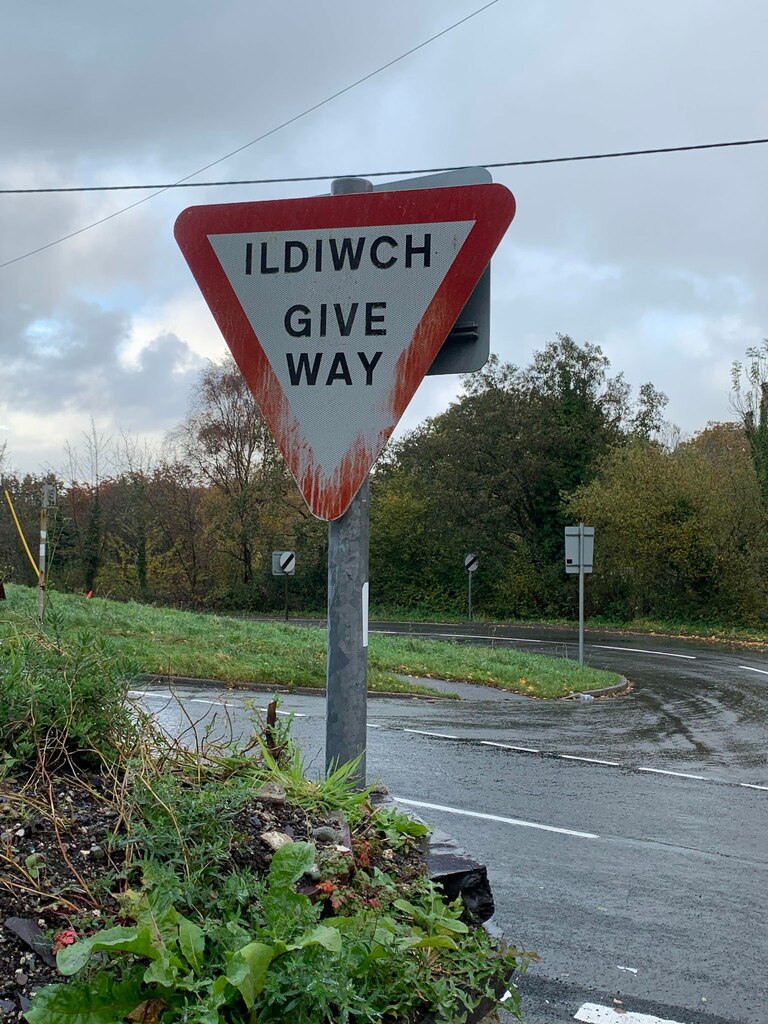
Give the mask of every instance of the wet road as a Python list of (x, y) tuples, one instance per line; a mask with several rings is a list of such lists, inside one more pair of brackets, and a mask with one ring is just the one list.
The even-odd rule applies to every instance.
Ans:
[[(683, 771), (712, 771), (722, 778), (768, 785), (768, 651), (659, 637), (589, 632), (584, 655), (588, 664), (625, 674), (635, 687), (632, 697), (581, 705), (575, 710), (571, 702), (538, 702), (519, 697), (501, 711), (480, 694), (480, 707), (472, 709), (472, 725), (499, 717), (509, 741), (549, 750), (554, 735), (560, 750), (637, 764), (651, 757), (657, 765)], [(383, 623), (372, 628), (377, 632), (417, 634), (460, 642), (492, 644), (577, 659), (575, 637), (559, 630), (477, 626), (448, 627)]]
[[(497, 904), (496, 920), (513, 940), (544, 955), (523, 980), (526, 1019), (532, 1024), (561, 1024), (590, 1002), (610, 1007), (618, 996), (627, 1008), (672, 1021), (768, 1022), (766, 894), (768, 890), (768, 770), (766, 766), (766, 696), (768, 681), (766, 655), (657, 638), (595, 637), (588, 653), (591, 663), (621, 671), (636, 684), (630, 696), (608, 700), (545, 703), (476, 687), (461, 687), (462, 702), (376, 699), (369, 702), (369, 775), (382, 778), (407, 807), (450, 833), (488, 864)], [(244, 691), (176, 689), (188, 713), (238, 734), (247, 729)], [(293, 730), (311, 762), (321, 768), (325, 709), (322, 696), (287, 697), (283, 708), (297, 712)], [(140, 697), (174, 733), (189, 723), (167, 694), (153, 690)], [(520, 640), (495, 636), (493, 643), (518, 643), (571, 654), (562, 637), (516, 633)], [(264, 694), (250, 694), (256, 705), (264, 704)]]

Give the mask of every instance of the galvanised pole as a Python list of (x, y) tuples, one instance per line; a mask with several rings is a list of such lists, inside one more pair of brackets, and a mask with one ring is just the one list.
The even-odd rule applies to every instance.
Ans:
[[(369, 481), (367, 477), (346, 512), (339, 518), (329, 522), (328, 567), (326, 771), (360, 757), (355, 781), (364, 788), (366, 775), (368, 650), (369, 489)], [(333, 180), (330, 194), (337, 195), (371, 192), (374, 186), (367, 179), (350, 178)]]

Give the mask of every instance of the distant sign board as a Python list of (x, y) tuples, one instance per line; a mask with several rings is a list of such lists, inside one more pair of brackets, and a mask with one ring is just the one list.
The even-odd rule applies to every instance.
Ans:
[(567, 574), (586, 573), (591, 573), (593, 569), (594, 539), (594, 528), (581, 525), (570, 527), (565, 527), (565, 570)]
[(469, 573), (474, 573), (477, 569), (479, 565), (479, 559), (477, 555), (473, 553), (467, 553), (464, 558), (464, 569)]
[(272, 575), (278, 576), (291, 575), (295, 575), (296, 563), (295, 551), (278, 551), (272, 553)]

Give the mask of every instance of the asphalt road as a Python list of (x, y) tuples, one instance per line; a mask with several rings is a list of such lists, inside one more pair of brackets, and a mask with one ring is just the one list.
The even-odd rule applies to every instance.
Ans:
[[(590, 636), (589, 662), (623, 672), (636, 686), (629, 696), (607, 700), (542, 702), (477, 687), (458, 687), (462, 702), (378, 698), (369, 702), (369, 776), (382, 779), (407, 808), (450, 833), (488, 866), (497, 905), (496, 921), (513, 942), (542, 956), (523, 979), (524, 1018), (532, 1024), (560, 1024), (575, 1018), (594, 1024), (650, 1024), (655, 1021), (768, 1024), (768, 920), (765, 909), (768, 886), (768, 657), (760, 653), (657, 638)], [(246, 700), (264, 705), (264, 694), (176, 687), (186, 714), (238, 735), (248, 730)], [(322, 769), (325, 703), (321, 696), (286, 697), (282, 710), (296, 712), (293, 729), (310, 763)], [(574, 656), (562, 635), (472, 628), (470, 642), (514, 644)], [(189, 727), (188, 718), (161, 687), (140, 697), (174, 733)], [(446, 634), (451, 628), (386, 625), (376, 628)]]

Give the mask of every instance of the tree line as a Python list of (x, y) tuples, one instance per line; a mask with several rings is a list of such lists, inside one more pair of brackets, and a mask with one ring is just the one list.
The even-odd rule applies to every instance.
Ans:
[[(587, 588), (588, 614), (618, 621), (646, 618), (747, 625), (765, 625), (768, 557), (768, 344), (747, 351), (747, 363), (734, 365), (731, 389), (735, 421), (711, 424), (691, 438), (681, 440), (663, 419), (667, 398), (649, 382), (634, 394), (598, 347), (560, 335), (522, 368), (492, 358), (483, 370), (463, 378), (462, 393), (448, 408), (390, 446), (372, 473), (370, 578), (373, 606), (395, 613), (462, 614), (466, 600), (465, 553), (476, 552), (481, 563), (473, 581), (476, 613), (506, 619), (574, 616), (575, 580), (563, 573), (563, 527), (581, 520), (596, 528), (595, 569)], [(271, 577), (271, 551), (296, 550), (297, 571), (289, 586), (294, 610), (323, 611), (326, 595), (327, 528), (309, 514), (233, 361), (206, 366), (195, 387), (187, 417), (169, 435), (161, 452), (153, 453), (128, 436), (110, 440), (91, 430), (78, 447), (68, 446), (65, 472), (22, 476), (5, 468), (4, 480), (31, 546), (36, 551), (42, 483), (57, 482), (60, 500), (49, 534), (53, 553), (49, 580), (58, 588), (185, 607), (264, 612), (282, 607), (282, 582)], [(6, 506), (0, 516), (0, 579), (36, 582)]]

